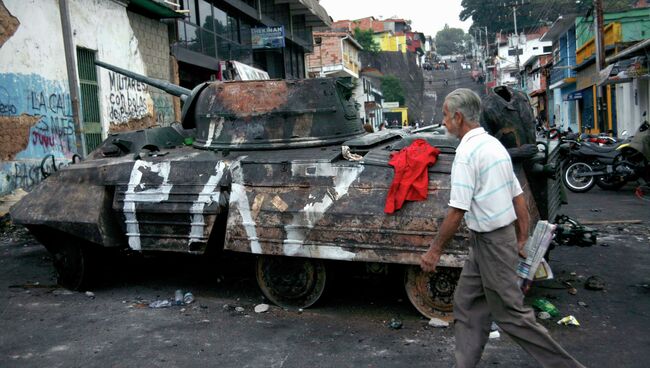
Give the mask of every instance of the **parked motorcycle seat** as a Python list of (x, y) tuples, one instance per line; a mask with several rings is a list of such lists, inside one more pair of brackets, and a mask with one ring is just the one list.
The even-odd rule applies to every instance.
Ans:
[(600, 146), (596, 144), (582, 143), (583, 149), (584, 149), (593, 151), (600, 154), (612, 153), (616, 151), (616, 149), (620, 144), (611, 145), (607, 146)]

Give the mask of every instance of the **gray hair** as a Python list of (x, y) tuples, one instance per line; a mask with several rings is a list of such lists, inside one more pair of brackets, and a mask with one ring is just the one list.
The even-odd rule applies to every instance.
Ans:
[(461, 113), (467, 122), (473, 126), (479, 124), (481, 105), (481, 99), (476, 93), (469, 89), (465, 88), (459, 88), (448, 94), (445, 99), (449, 113), (453, 116), (457, 112)]

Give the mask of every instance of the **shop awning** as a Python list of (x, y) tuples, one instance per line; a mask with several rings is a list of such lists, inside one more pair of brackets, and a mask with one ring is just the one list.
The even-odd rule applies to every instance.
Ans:
[(162, 4), (152, 0), (130, 0), (128, 3), (127, 9), (135, 12), (155, 19), (172, 18), (182, 18), (186, 16), (184, 14), (175, 12), (174, 10)]

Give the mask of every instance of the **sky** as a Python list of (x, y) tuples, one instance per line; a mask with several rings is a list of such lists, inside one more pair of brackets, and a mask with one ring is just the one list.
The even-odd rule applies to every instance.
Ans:
[(462, 9), (460, 0), (334, 0), (320, 0), (321, 5), (335, 21), (348, 19), (352, 20), (370, 16), (377, 18), (381, 16), (385, 19), (395, 16), (399, 18), (412, 20), (412, 29), (434, 37), (437, 32), (443, 29), (446, 22), (451, 28), (461, 28), (467, 32), (471, 24), (471, 19), (464, 22), (459, 21), (459, 15)]

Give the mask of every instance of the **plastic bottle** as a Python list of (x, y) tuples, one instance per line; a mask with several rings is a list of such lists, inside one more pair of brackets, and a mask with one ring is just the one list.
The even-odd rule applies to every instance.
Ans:
[(551, 303), (547, 300), (543, 298), (538, 298), (533, 301), (532, 306), (542, 311), (544, 311), (548, 313), (553, 317), (557, 317), (559, 314), (559, 310)]
[(188, 292), (184, 294), (183, 299), (184, 304), (191, 304), (193, 301), (194, 303), (194, 297), (192, 293), (190, 292)]
[(182, 290), (179, 289), (175, 291), (174, 304), (175, 305), (180, 306), (178, 305), (183, 305), (183, 294)]

